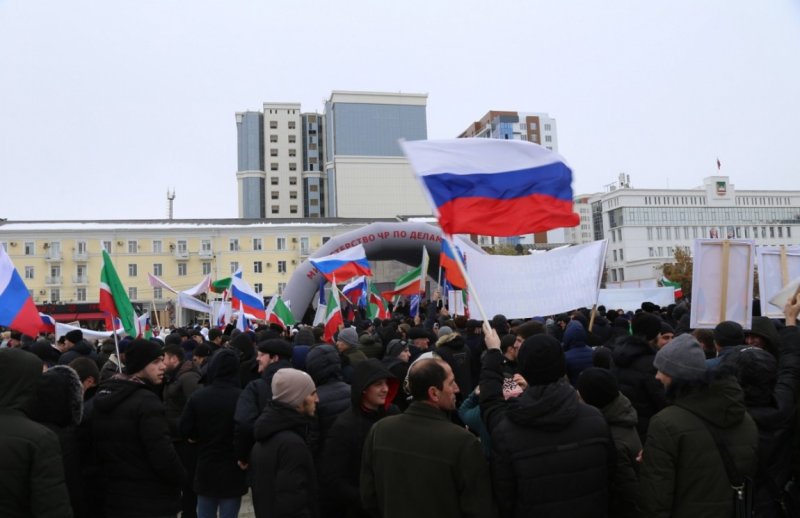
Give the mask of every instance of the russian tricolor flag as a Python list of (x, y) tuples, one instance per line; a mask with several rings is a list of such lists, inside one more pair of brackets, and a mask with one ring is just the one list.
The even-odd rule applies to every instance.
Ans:
[(327, 256), (309, 259), (312, 263), (329, 282), (336, 278), (341, 281), (345, 281), (355, 277), (364, 275), (368, 276), (372, 275), (363, 245), (360, 244), (355, 246)]
[[(442, 239), (441, 244), (440, 265), (445, 271), (445, 277), (446, 281), (453, 286), (460, 289), (466, 288), (467, 284), (465, 279), (457, 263), (455, 252), (446, 239)], [(461, 256), (463, 264), (463, 256), (456, 246), (456, 250)]]
[(364, 307), (366, 304), (366, 296), (367, 288), (365, 276), (360, 276), (343, 287), (342, 293), (351, 303), (354, 306)]
[(8, 327), (33, 337), (37, 337), (43, 325), (43, 321), (24, 283), (7, 254), (4, 247), (0, 245), (0, 325)]
[(266, 310), (262, 297), (253, 290), (248, 283), (241, 278), (241, 272), (237, 277), (236, 273), (231, 279), (231, 301), (232, 307), (236, 307), (258, 320), (266, 320)]
[(449, 140), (400, 142), (402, 147), (427, 194), (444, 232), (451, 235), (460, 233), (496, 236), (509, 236), (546, 231), (555, 228), (577, 226), (580, 221), (578, 214), (573, 212), (572, 171), (560, 155), (544, 147), (525, 141), (475, 138)]

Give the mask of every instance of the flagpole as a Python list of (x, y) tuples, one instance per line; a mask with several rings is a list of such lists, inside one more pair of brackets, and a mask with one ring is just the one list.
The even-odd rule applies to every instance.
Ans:
[(158, 313), (158, 311), (155, 305), (154, 300), (151, 300), (151, 305), (153, 309), (153, 312), (155, 316), (156, 323), (158, 327), (160, 333), (161, 328)]
[(455, 253), (456, 262), (467, 284), (468, 291), (471, 292), (474, 298), (480, 314), (484, 322), (489, 322), (489, 318), (488, 318), (471, 281), (462, 260), (460, 253), (456, 247), (452, 237), (449, 235), (443, 232), (442, 235), (451, 246)]
[(122, 374), (122, 361), (120, 355), (118, 339), (116, 331), (115, 321), (115, 317), (110, 314), (112, 326), (112, 334), (114, 339), (116, 356), (117, 356), (118, 366), (118, 372)]

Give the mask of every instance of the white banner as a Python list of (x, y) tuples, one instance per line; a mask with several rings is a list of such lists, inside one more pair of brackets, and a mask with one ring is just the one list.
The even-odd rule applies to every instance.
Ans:
[(211, 305), (203, 302), (183, 292), (179, 293), (179, 304), (181, 308), (188, 309), (204, 313), (211, 313), (212, 311)]
[[(78, 326), (56, 322), (55, 325), (55, 332), (56, 340), (73, 330), (78, 330), (82, 331), (84, 338), (94, 340), (101, 340), (113, 336), (111, 331), (102, 332), (104, 331), (96, 331), (82, 328)], [(121, 328), (117, 330), (117, 335), (125, 336), (125, 330)]]
[[(761, 315), (773, 318), (784, 318), (783, 306), (776, 306), (771, 301), (794, 279), (800, 277), (800, 247), (776, 247), (760, 246), (756, 248), (759, 282), (759, 292), (761, 304)], [(778, 298), (784, 303), (788, 297)], [(795, 289), (788, 294), (793, 295)]]
[[(505, 256), (481, 254), (469, 248), (462, 249), (467, 255), (468, 274), (489, 319), (496, 314), (502, 314), (509, 318), (526, 318), (556, 314), (581, 307), (591, 308), (597, 300), (604, 263), (607, 241), (603, 240), (587, 244), (554, 250), (546, 253), (523, 256)], [(480, 318), (480, 314), (473, 296), (469, 298), (470, 314)]]
[(448, 293), (448, 307), (450, 315), (465, 315), (465, 311), (463, 294), (463, 290), (449, 290)]
[(640, 309), (643, 302), (651, 302), (660, 306), (666, 306), (675, 303), (674, 294), (674, 288), (670, 287), (657, 288), (625, 289), (601, 289), (597, 304), (606, 306), (607, 310), (618, 309), (622, 309), (626, 311), (634, 311)]
[(658, 283), (658, 279), (646, 279), (642, 280), (636, 280), (617, 282), (606, 282), (606, 289), (634, 289), (657, 288), (659, 287)]
[(746, 329), (751, 328), (752, 311), (754, 260), (754, 240), (745, 240), (698, 239), (694, 241), (691, 316), (690, 327), (695, 328), (712, 328), (722, 321), (728, 320), (737, 322)]
[(211, 279), (210, 275), (206, 275), (200, 283), (193, 287), (187, 290), (182, 291), (182, 293), (191, 296), (197, 296), (204, 293), (208, 293), (211, 283)]

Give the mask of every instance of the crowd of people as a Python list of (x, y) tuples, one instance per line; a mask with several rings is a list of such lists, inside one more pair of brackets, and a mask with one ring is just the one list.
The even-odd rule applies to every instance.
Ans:
[(257, 517), (634, 517), (731, 517), (738, 498), (753, 504), (753, 517), (795, 516), (800, 460), (797, 403), (800, 381), (799, 301), (793, 298), (784, 308), (785, 320), (754, 317), (749, 330), (729, 320), (710, 330), (690, 329), (687, 302), (662, 308), (646, 302), (637, 312), (579, 309), (566, 314), (512, 321), (499, 314), (486, 323), (450, 315), (438, 300), (430, 301), (412, 318), (399, 312), (391, 319), (371, 321), (357, 317), (340, 328), (332, 343), (324, 343), (322, 326), (261, 326), (249, 331), (200, 325), (161, 330), (156, 338), (109, 339), (95, 345), (76, 329), (59, 338), (4, 332), (0, 349), (0, 515), (11, 517), (236, 517), (249, 490)]

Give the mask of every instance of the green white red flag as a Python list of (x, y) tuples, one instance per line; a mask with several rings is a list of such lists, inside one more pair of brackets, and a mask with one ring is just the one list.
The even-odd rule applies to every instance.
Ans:
[(130, 336), (137, 337), (137, 327), (136, 316), (128, 295), (117, 274), (107, 250), (103, 250), (102, 254), (103, 260), (103, 266), (101, 272), (99, 302), (100, 310), (112, 315), (112, 322), (114, 317), (119, 319), (126, 333)]

